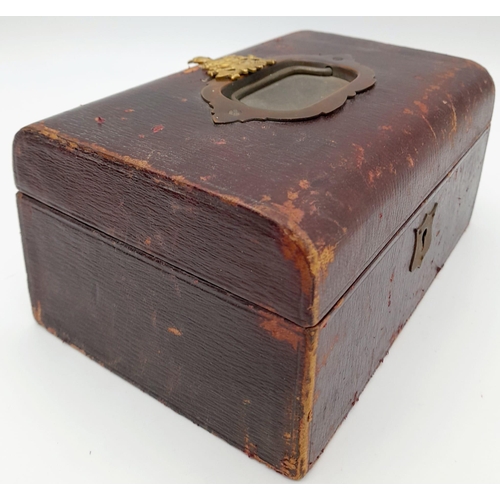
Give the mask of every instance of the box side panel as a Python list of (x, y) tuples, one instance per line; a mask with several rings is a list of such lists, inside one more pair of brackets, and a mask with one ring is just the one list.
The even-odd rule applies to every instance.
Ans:
[[(311, 431), (310, 463), (314, 463), (354, 404), (370, 378), (381, 362), (399, 333), (440, 270), (469, 223), (478, 187), (488, 134), (486, 133), (465, 156), (377, 258), (367, 271), (363, 274), (320, 325), (313, 416)], [(429, 249), (420, 268), (410, 272), (410, 265), (414, 249), (417, 229), (422, 223), (427, 213), (431, 212), (437, 202), (437, 206), (432, 229), (432, 238)]]
[(304, 348), (303, 330), (289, 322), (217, 290), (185, 274), (173, 272), (168, 266), (50, 209), (25, 195), (18, 194), (18, 203), (33, 312), (37, 321), (51, 332), (176, 411), (282, 473), (293, 477), (297, 473), (292, 458), (297, 455), (298, 443), (297, 432), (301, 411), (299, 398), (303, 368)]

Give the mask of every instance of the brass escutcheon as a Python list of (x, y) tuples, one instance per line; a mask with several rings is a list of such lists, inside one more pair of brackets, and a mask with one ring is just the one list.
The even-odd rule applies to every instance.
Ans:
[(413, 255), (410, 266), (410, 270), (411, 272), (421, 267), (421, 265), (426, 254), (430, 247), (432, 239), (432, 229), (434, 218), (438, 204), (436, 202), (431, 212), (427, 213), (422, 223), (415, 231), (415, 243)]

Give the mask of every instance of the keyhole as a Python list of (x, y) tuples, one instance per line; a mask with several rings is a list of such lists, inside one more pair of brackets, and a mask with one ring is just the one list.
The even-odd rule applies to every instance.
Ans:
[(423, 233), (422, 236), (422, 247), (425, 248), (425, 242), (428, 230), (427, 228), (426, 228)]
[(415, 242), (413, 255), (410, 267), (411, 272), (419, 268), (431, 244), (432, 234), (432, 226), (437, 206), (436, 202), (431, 212), (427, 213), (421, 225), (415, 231)]

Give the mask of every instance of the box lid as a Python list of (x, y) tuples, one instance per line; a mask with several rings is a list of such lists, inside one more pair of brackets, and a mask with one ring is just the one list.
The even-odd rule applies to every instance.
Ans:
[(490, 125), (494, 96), (493, 82), (487, 72), (476, 63), (463, 59), (318, 32), (297, 32), (239, 52), (269, 59), (298, 54), (327, 57), (349, 56), (374, 71), (377, 83), (330, 114), (303, 121), (255, 121), (215, 124), (209, 106), (200, 95), (209, 77), (198, 66), (50, 118), (21, 129), (14, 141), (15, 182), (21, 191), (64, 213), (251, 302), (275, 312), (302, 326), (314, 326), (334, 305), (426, 197)]

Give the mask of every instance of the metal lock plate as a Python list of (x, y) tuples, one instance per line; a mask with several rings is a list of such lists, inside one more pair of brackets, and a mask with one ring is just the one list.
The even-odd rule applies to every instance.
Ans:
[(421, 267), (421, 265), (426, 254), (430, 247), (432, 240), (432, 233), (433, 223), (438, 204), (436, 202), (431, 212), (427, 213), (422, 223), (415, 231), (415, 243), (413, 255), (410, 266), (410, 270), (411, 272)]

